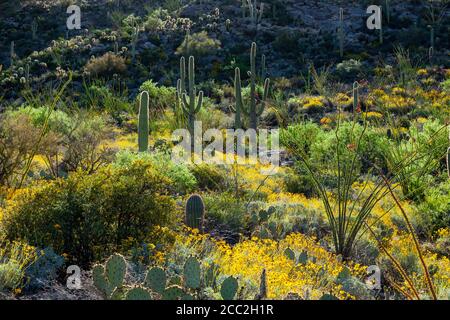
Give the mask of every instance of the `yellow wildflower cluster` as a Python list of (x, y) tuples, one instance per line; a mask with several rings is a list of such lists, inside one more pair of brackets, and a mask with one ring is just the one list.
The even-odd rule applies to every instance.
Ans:
[[(239, 243), (233, 247), (224, 244), (218, 247), (216, 261), (224, 274), (235, 276), (242, 280), (249, 281), (258, 287), (262, 270), (265, 269), (267, 274), (268, 298), (275, 299), (282, 299), (290, 293), (294, 293), (303, 298), (318, 299), (325, 293), (331, 292), (341, 299), (351, 298), (349, 294), (343, 291), (340, 285), (336, 284), (335, 279), (345, 266), (337, 257), (316, 243), (315, 239), (294, 232), (281, 241), (254, 238)], [(298, 254), (303, 251), (307, 252), (309, 258), (306, 264), (297, 264), (286, 256), (284, 252), (288, 247)], [(353, 276), (360, 276), (366, 270), (363, 266), (356, 264), (349, 267)]]

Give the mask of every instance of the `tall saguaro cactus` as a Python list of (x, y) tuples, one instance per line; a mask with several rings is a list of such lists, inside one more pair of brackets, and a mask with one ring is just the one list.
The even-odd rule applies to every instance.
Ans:
[(147, 91), (143, 91), (140, 96), (139, 118), (138, 119), (138, 140), (139, 152), (147, 152), (149, 143), (149, 94)]
[[(258, 120), (265, 108), (269, 91), (270, 80), (267, 78), (264, 82), (264, 91), (262, 99), (258, 105), (256, 97), (256, 84), (257, 80), (256, 65), (256, 52), (257, 48), (256, 43), (252, 43), (250, 58), (251, 69), (249, 73), (250, 77), (250, 102), (247, 106), (243, 104), (241, 85), (240, 68), (235, 68), (235, 85), (236, 105), (233, 109), (236, 114), (235, 123), (236, 127), (241, 126), (241, 111), (245, 113), (250, 119), (250, 128), (257, 130)], [(265, 66), (262, 66), (262, 73), (265, 73)], [(265, 57), (263, 63), (265, 64)]]
[(195, 85), (195, 61), (193, 56), (190, 56), (188, 66), (188, 86), (187, 91), (184, 82), (186, 75), (185, 60), (183, 56), (180, 60), (180, 75), (179, 88), (181, 95), (182, 104), (182, 109), (185, 115), (188, 119), (188, 127), (191, 137), (191, 150), (194, 150), (195, 139), (194, 138), (194, 133), (195, 119), (196, 115), (200, 110), (202, 106), (203, 100), (203, 91), (200, 91), (197, 99), (197, 95)]
[(353, 84), (353, 111), (354, 113), (357, 109), (359, 104), (359, 86), (358, 82), (355, 81)]
[(343, 8), (340, 8), (339, 13), (339, 29), (338, 31), (339, 35), (340, 55), (341, 59), (344, 55), (344, 12)]
[(10, 65), (13, 65), (14, 63), (15, 57), (16, 59), (15, 48), (15, 42), (13, 41), (11, 41), (10, 48)]

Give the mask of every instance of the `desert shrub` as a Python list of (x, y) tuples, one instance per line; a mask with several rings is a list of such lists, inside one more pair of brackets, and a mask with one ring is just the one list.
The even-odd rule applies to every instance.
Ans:
[(127, 118), (128, 114), (133, 112), (133, 106), (127, 100), (124, 95), (116, 94), (109, 88), (104, 85), (99, 84), (85, 85), (84, 87), (85, 91), (81, 101), (81, 106), (88, 108), (86, 109), (104, 110), (115, 120), (118, 125), (122, 125)]
[(420, 226), (426, 230), (427, 236), (431, 238), (439, 229), (450, 227), (450, 182), (447, 181), (432, 188), (425, 188), (424, 193), (425, 194), (424, 201), (419, 206), (419, 216)]
[(225, 192), (215, 194), (217, 193), (206, 194), (203, 198), (205, 203), (206, 213), (210, 227), (217, 226), (224, 231), (230, 231), (235, 234), (242, 232), (246, 227), (246, 211), (244, 207), (244, 204), (237, 199), (234, 194)]
[(196, 177), (191, 173), (186, 165), (182, 164), (176, 164), (170, 160), (170, 155), (159, 152), (151, 153), (134, 153), (127, 151), (121, 151), (116, 155), (116, 159), (113, 165), (122, 168), (128, 167), (137, 160), (152, 166), (161, 174), (169, 178), (172, 183), (170, 188), (174, 193), (185, 194), (193, 192), (197, 185)]
[(0, 243), (0, 291), (21, 289), (25, 283), (25, 272), (27, 268), (36, 258), (35, 253), (35, 249), (25, 243), (16, 241), (12, 242), (2, 240)]
[(9, 186), (13, 183), (14, 177), (21, 173), (25, 164), (29, 157), (38, 146), (39, 137), (41, 136), (41, 130), (32, 124), (29, 116), (25, 115), (15, 115), (5, 114), (0, 117), (0, 185), (5, 185)]
[(83, 266), (119, 248), (126, 239), (133, 238), (137, 241), (153, 241), (147, 237), (156, 226), (173, 226), (176, 220), (173, 200), (167, 195), (171, 181), (158, 173), (152, 166), (136, 160), (127, 167), (122, 168), (106, 167), (91, 175), (81, 171), (69, 175), (67, 179), (59, 179), (35, 186), (15, 195), (7, 204), (1, 223), (1, 228), (9, 239), (22, 239), (31, 244), (42, 248), (50, 246), (59, 254), (65, 253), (71, 261)]
[(104, 116), (81, 112), (74, 117), (72, 131), (63, 138), (64, 142), (63, 161), (69, 171), (74, 171), (80, 169), (92, 173), (99, 168), (112, 160), (113, 153), (111, 149), (103, 144), (109, 135), (110, 129)]
[(159, 86), (151, 80), (144, 82), (140, 87), (140, 91), (147, 91), (149, 94), (149, 105), (153, 114), (157, 115), (162, 109), (169, 108), (174, 108), (176, 103), (176, 97), (175, 88), (163, 86)]
[[(411, 126), (407, 132), (408, 139), (404, 139), (398, 138), (390, 140), (386, 145), (385, 159), (388, 168), (391, 172), (398, 173), (399, 177), (399, 183), (402, 189), (403, 194), (410, 199), (418, 201), (422, 201), (424, 196), (425, 190), (428, 189), (433, 181), (433, 176), (439, 168), (442, 160), (445, 156), (448, 145), (447, 128), (438, 121), (428, 121), (422, 125), (416, 124)], [(402, 159), (406, 159), (415, 157), (417, 161), (410, 161), (406, 162)]]
[(226, 186), (226, 180), (225, 175), (226, 173), (221, 170), (216, 166), (206, 164), (202, 163), (204, 164), (194, 165), (190, 168), (197, 182), (198, 187), (203, 190), (217, 191), (224, 190)]
[(362, 70), (362, 64), (359, 60), (350, 59), (337, 64), (336, 69), (337, 74), (342, 80), (347, 81), (355, 81), (361, 72)]
[[(186, 37), (178, 48), (177, 47), (176, 53), (180, 55), (192, 55), (196, 57), (210, 55), (216, 52), (221, 46), (221, 42), (216, 39), (210, 38), (206, 31), (200, 31), (202, 32), (192, 34)], [(185, 51), (187, 47), (187, 52)]]
[(317, 194), (316, 192), (313, 180), (307, 174), (303, 168), (299, 167), (297, 169), (297, 174), (291, 173), (284, 176), (284, 181), (287, 192), (292, 193), (304, 194), (306, 196), (310, 197)]
[(44, 288), (49, 285), (49, 283), (57, 277), (57, 273), (64, 264), (65, 260), (63, 256), (56, 254), (52, 248), (50, 247), (41, 250), (36, 248), (36, 257), (34, 261), (27, 267), (25, 274), (28, 280), (25, 286), (27, 290), (38, 290)]
[(107, 52), (107, 53), (100, 57), (94, 58), (92, 59), (86, 64), (85, 69), (88, 73), (95, 77), (104, 78), (111, 78), (115, 75), (122, 75), (126, 73), (127, 69), (126, 63), (124, 58), (115, 54), (111, 52)]

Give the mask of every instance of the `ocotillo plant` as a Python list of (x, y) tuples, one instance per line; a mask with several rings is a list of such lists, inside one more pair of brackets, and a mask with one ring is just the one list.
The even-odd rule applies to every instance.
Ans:
[(195, 116), (200, 110), (202, 106), (203, 98), (203, 92), (199, 91), (198, 100), (195, 85), (195, 60), (193, 56), (190, 56), (188, 66), (188, 84), (187, 93), (183, 83), (185, 76), (185, 61), (183, 57), (181, 58), (180, 63), (180, 72), (181, 80), (180, 87), (182, 102), (182, 109), (185, 115), (188, 119), (188, 127), (191, 137), (191, 149), (193, 152), (195, 141), (194, 136)]
[(262, 99), (260, 102), (259, 106), (257, 105), (256, 92), (257, 77), (256, 70), (256, 43), (252, 43), (250, 58), (251, 69), (249, 73), (250, 77), (250, 102), (248, 106), (245, 106), (243, 102), (241, 88), (241, 82), (240, 73), (239, 69), (235, 70), (235, 80), (236, 106), (234, 110), (239, 118), (240, 118), (239, 110), (243, 111), (250, 119), (250, 128), (256, 130), (258, 123), (258, 119), (264, 111), (266, 104), (268, 96), (270, 81), (269, 79), (265, 79), (264, 84), (264, 91)]
[(344, 53), (344, 13), (343, 8), (340, 8), (339, 15), (339, 31), (338, 29), (339, 36), (340, 54), (341, 57), (343, 57)]
[(205, 211), (205, 207), (201, 196), (197, 195), (193, 195), (186, 201), (185, 216), (185, 222), (188, 227), (197, 229), (203, 232), (204, 217)]
[(149, 95), (147, 91), (143, 91), (140, 96), (139, 118), (138, 119), (138, 144), (139, 152), (147, 152), (149, 143)]

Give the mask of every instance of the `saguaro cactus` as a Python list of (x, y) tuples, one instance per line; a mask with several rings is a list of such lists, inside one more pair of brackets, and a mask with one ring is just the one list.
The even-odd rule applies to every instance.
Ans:
[(184, 57), (181, 58), (180, 63), (180, 78), (179, 89), (181, 94), (182, 104), (182, 109), (185, 115), (188, 119), (188, 127), (191, 137), (191, 149), (193, 152), (195, 141), (194, 135), (195, 117), (200, 110), (202, 106), (203, 98), (203, 92), (199, 91), (198, 100), (195, 85), (195, 61), (193, 56), (189, 56), (188, 73), (188, 85), (187, 92), (184, 84), (185, 74), (185, 62)]
[(340, 8), (339, 13), (339, 28), (338, 32), (339, 40), (340, 52), (340, 56), (343, 57), (344, 55), (344, 12), (343, 8)]
[(32, 37), (33, 41), (34, 39), (35, 41), (37, 32), (38, 26), (38, 24), (36, 19), (33, 19), (33, 21), (31, 25)]
[(11, 41), (10, 48), (10, 65), (12, 66), (14, 63), (15, 57), (16, 59), (15, 48), (15, 42), (13, 41)]
[(140, 96), (140, 102), (138, 122), (138, 142), (139, 152), (147, 152), (149, 143), (149, 94), (147, 91), (143, 91)]
[[(257, 80), (256, 67), (256, 43), (252, 43), (250, 58), (251, 69), (249, 73), (250, 77), (250, 102), (248, 106), (244, 105), (242, 97), (241, 83), (240, 72), (239, 68), (235, 68), (235, 81), (236, 107), (233, 108), (234, 112), (236, 112), (236, 116), (235, 123), (236, 127), (241, 125), (240, 118), (240, 111), (243, 111), (250, 119), (250, 127), (256, 130), (258, 123), (258, 119), (264, 111), (266, 104), (268, 96), (270, 81), (269, 79), (265, 79), (264, 84), (264, 91), (262, 99), (260, 102), (259, 106), (257, 105), (256, 92), (256, 84)], [(262, 73), (265, 73), (265, 66), (262, 67)], [(263, 59), (264, 66), (265, 64), (265, 56)]]
[(264, 3), (260, 3), (259, 8), (259, 10), (257, 4), (257, 0), (251, 1), (253, 0), (247, 0), (248, 5), (250, 14), (251, 21), (255, 28), (256, 30), (262, 20), (262, 18), (264, 10)]
[(353, 111), (355, 112), (357, 110), (359, 102), (359, 93), (358, 91), (359, 87), (359, 83), (355, 81), (353, 84)]
[(198, 195), (192, 195), (187, 201), (185, 211), (185, 222), (187, 226), (203, 231), (205, 208), (202, 198)]

